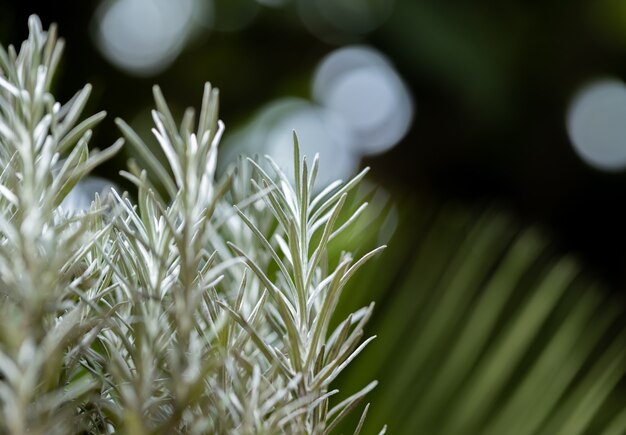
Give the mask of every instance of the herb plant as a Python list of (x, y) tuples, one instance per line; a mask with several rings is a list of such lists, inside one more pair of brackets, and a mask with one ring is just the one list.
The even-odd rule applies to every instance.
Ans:
[[(357, 259), (344, 252), (336, 263), (329, 260), (328, 245), (360, 215), (362, 205), (340, 223), (348, 193), (360, 182), (366, 170), (345, 184), (336, 182), (317, 193), (314, 188), (319, 159), (301, 158), (294, 134), (294, 182), (271, 160), (241, 159), (218, 180), (216, 174), (218, 146), (224, 127), (218, 119), (218, 91), (206, 84), (198, 116), (189, 108), (178, 125), (158, 87), (154, 87), (153, 131), (165, 159), (160, 159), (123, 120), (115, 120), (127, 142), (141, 159), (121, 174), (137, 187), (132, 195), (113, 190), (108, 196), (97, 196), (88, 211), (64, 210), (63, 199), (96, 167), (122, 149), (122, 139), (103, 151), (88, 149), (93, 128), (106, 116), (102, 112), (79, 121), (91, 90), (88, 84), (67, 103), (57, 103), (50, 91), (63, 46), (53, 26), (44, 32), (38, 17), (30, 17), (30, 35), (19, 50), (0, 47), (0, 433), (19, 434), (116, 433), (144, 434), (175, 433), (329, 433), (376, 385), (375, 381), (339, 401), (332, 383), (373, 338), (363, 339), (363, 327), (372, 314), (373, 303), (351, 314), (331, 330), (331, 319), (347, 281), (379, 248)], [(367, 412), (366, 405), (354, 433), (361, 431)]]

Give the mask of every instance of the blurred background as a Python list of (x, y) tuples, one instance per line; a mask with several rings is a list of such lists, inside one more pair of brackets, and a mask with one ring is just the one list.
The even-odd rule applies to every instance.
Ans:
[[(69, 2), (0, 0), (0, 42), (17, 44), (27, 36), (27, 16), (36, 12), (46, 26), (55, 21), (68, 44), (56, 85), (58, 99), (67, 101), (84, 82), (95, 85), (88, 111), (106, 110), (110, 115), (96, 131), (94, 145), (104, 148), (119, 136), (112, 119), (121, 116), (148, 139), (152, 104), (151, 85), (158, 83), (179, 116), (188, 105), (197, 106), (205, 80), (221, 89), (221, 116), (227, 127), (222, 146), (222, 166), (239, 154), (269, 154), (288, 165), (291, 158), (290, 130), (297, 129), (305, 154), (321, 153), (320, 183), (349, 176), (362, 166), (371, 165), (369, 197), (374, 204), (368, 226), (344, 241), (360, 248), (391, 240), (391, 251), (372, 268), (354, 304), (375, 299), (381, 303), (372, 329), (415, 346), (415, 359), (395, 367), (393, 340), (369, 354), (348, 384), (358, 386), (361, 377), (396, 370), (406, 376), (379, 388), (379, 411), (371, 416), (376, 423), (387, 421), (395, 433), (512, 433), (625, 433), (623, 380), (622, 303), (626, 287), (626, 207), (622, 207), (626, 181), (626, 4), (623, 0), (570, 1), (306, 0), (112, 0)], [(534, 393), (576, 359), (581, 359), (543, 405), (538, 405)], [(97, 174), (122, 183), (116, 175), (129, 156), (124, 154)], [(513, 416), (530, 424), (516, 432), (504, 428)], [(579, 405), (589, 413), (588, 418), (570, 420)], [(581, 354), (574, 353), (577, 341), (589, 346)], [(391, 397), (410, 398), (394, 407)], [(472, 331), (466, 341), (457, 337), (464, 330)], [(448, 373), (432, 378), (442, 364)], [(467, 410), (466, 401), (483, 405)], [(431, 406), (418, 405), (433, 395)]]
[(98, 147), (111, 143), (118, 134), (112, 119), (117, 115), (138, 126), (148, 122), (152, 83), (160, 84), (171, 103), (180, 109), (197, 104), (204, 81), (210, 81), (222, 91), (222, 118), (227, 125), (223, 155), (237, 154), (242, 149), (281, 154), (292, 127), (299, 131), (306, 149), (319, 148), (330, 178), (343, 177), (363, 164), (373, 167), (371, 179), (393, 192), (418, 192), (472, 204), (497, 202), (524, 222), (541, 223), (563, 250), (575, 252), (611, 285), (625, 287), (626, 208), (621, 206), (626, 184), (626, 88), (622, 81), (626, 70), (626, 4), (621, 0), (524, 2), (520, 1), (348, 0), (116, 0), (64, 2), (0, 0), (0, 40), (18, 44), (27, 34), (27, 15), (37, 12), (45, 24), (56, 22), (68, 43), (56, 90), (61, 100), (71, 97), (82, 82), (95, 85), (90, 109), (107, 110), (110, 116), (96, 133)]

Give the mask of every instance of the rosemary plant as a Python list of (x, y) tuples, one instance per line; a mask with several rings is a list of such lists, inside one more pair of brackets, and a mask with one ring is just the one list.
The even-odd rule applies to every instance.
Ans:
[[(96, 197), (90, 209), (82, 212), (64, 211), (60, 204), (73, 187), (97, 166), (120, 150), (123, 140), (102, 151), (88, 149), (92, 128), (105, 117), (103, 112), (79, 121), (91, 89), (87, 85), (66, 104), (57, 103), (49, 90), (64, 44), (56, 38), (55, 26), (44, 32), (38, 17), (30, 17), (30, 36), (19, 49), (0, 47), (0, 433), (19, 434), (114, 433), (146, 434), (171, 433), (329, 433), (376, 385), (375, 381), (342, 400), (330, 400), (337, 392), (332, 383), (373, 338), (363, 340), (363, 328), (372, 313), (373, 304), (354, 312), (331, 330), (331, 319), (345, 285), (358, 269), (381, 248), (356, 259), (344, 252), (336, 265), (329, 262), (328, 245), (358, 217), (364, 206), (358, 207), (342, 224), (339, 218), (348, 195), (367, 171), (346, 183), (336, 182), (318, 193), (314, 191), (318, 159), (309, 164), (301, 155), (294, 135), (294, 182), (269, 158), (264, 162), (243, 158), (220, 179), (216, 178), (217, 147), (224, 128), (218, 117), (218, 91), (206, 84), (199, 115), (188, 109), (179, 125), (174, 119), (159, 88), (155, 87), (154, 133), (165, 159), (165, 165), (123, 120), (115, 121), (140, 158), (121, 174), (136, 185), (136, 195), (114, 192), (107, 198)], [(368, 410), (366, 405), (354, 433), (360, 432)]]

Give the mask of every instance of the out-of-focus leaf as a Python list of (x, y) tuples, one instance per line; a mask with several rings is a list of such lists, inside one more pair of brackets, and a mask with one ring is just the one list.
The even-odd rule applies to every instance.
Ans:
[[(535, 229), (524, 229), (499, 211), (472, 212), (456, 205), (426, 206), (423, 214), (407, 206), (389, 250), (351, 283), (348, 294), (355, 295), (369, 288), (366, 298), (373, 298), (378, 304), (370, 326), (381, 337), (357, 359), (340, 384), (341, 390), (355, 389), (361, 379), (378, 379), (380, 384), (369, 398), (371, 404), (363, 433), (374, 433), (386, 423), (392, 433), (457, 434), (574, 434), (623, 433), (626, 399), (618, 391), (626, 369), (624, 327), (619, 321), (624, 309), (584, 272), (584, 267), (570, 257), (556, 254), (543, 234)], [(364, 249), (377, 238), (370, 228), (378, 228), (384, 223), (386, 206), (368, 214), (373, 223), (352, 229), (359, 235)], [(341, 301), (346, 311), (360, 302), (346, 299)], [(342, 430), (347, 432), (358, 423), (355, 415)]]

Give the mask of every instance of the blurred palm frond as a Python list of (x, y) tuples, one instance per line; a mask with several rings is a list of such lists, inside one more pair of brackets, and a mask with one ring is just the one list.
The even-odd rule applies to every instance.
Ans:
[[(558, 254), (539, 230), (523, 228), (498, 210), (475, 212), (454, 205), (434, 206), (425, 203), (419, 209), (405, 205), (389, 251), (356, 278), (347, 292), (352, 297), (343, 301), (345, 310), (372, 299), (380, 302), (370, 326), (380, 337), (355, 363), (347, 376), (343, 378), (341, 388), (353, 388), (362, 378), (376, 378), (381, 382), (370, 398), (372, 404), (368, 418), (370, 431), (388, 423), (391, 433), (456, 434), (564, 434), (626, 434), (626, 401), (622, 386), (626, 369), (626, 336), (623, 324), (624, 306), (589, 276), (574, 258)], [(366, 219), (363, 227), (353, 229), (352, 237), (365, 247), (380, 236), (365, 227), (387, 231), (396, 209), (384, 203)]]

